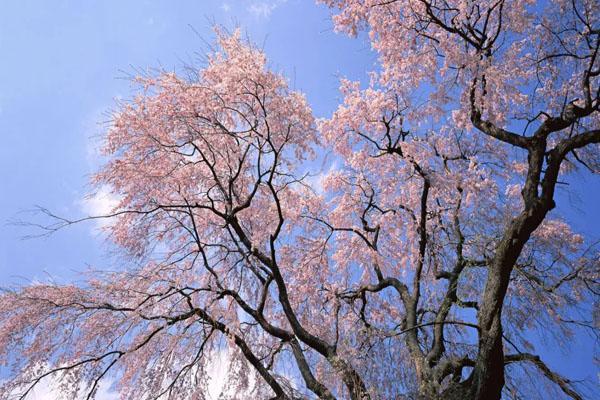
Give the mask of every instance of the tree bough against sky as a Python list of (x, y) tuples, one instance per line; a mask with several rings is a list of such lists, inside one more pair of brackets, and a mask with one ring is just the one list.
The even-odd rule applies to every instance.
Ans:
[[(342, 103), (330, 119), (316, 121), (303, 95), (290, 89), (285, 78), (268, 69), (264, 54), (235, 34), (218, 32), (218, 46), (192, 80), (167, 73), (139, 78), (140, 94), (116, 112), (103, 147), (109, 160), (93, 179), (121, 200), (108, 216), (106, 232), (130, 262), (116, 273), (89, 272), (86, 283), (66, 285), (39, 283), (4, 291), (0, 298), (0, 360), (14, 373), (1, 389), (2, 396), (23, 397), (46, 376), (62, 378), (62, 390), (74, 398), (92, 398), (101, 379), (113, 378), (123, 398), (204, 398), (212, 360), (226, 348), (230, 355), (229, 392), (233, 398), (414, 399), (473, 399), (530, 398), (534, 392), (581, 400), (581, 386), (552, 370), (536, 353), (530, 337), (540, 330), (549, 335), (549, 346), (565, 346), (576, 328), (598, 335), (599, 253), (592, 239), (574, 233), (567, 222), (554, 215), (556, 187), (578, 168), (597, 173), (600, 167), (600, 4), (596, 1), (331, 1), (336, 27), (351, 34), (366, 29), (381, 62), (368, 85), (342, 80)], [(315, 180), (310, 160), (332, 150), (333, 168)], [(49, 233), (78, 222), (56, 217)]]

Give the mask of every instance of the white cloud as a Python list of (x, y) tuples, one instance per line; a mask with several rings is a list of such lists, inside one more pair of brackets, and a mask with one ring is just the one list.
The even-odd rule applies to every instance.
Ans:
[(273, 0), (271, 1), (253, 1), (247, 8), (248, 12), (252, 15), (257, 18), (264, 19), (268, 19), (274, 10), (288, 0)]
[[(206, 355), (210, 361), (205, 368), (208, 378), (205, 395), (208, 400), (214, 400), (236, 398), (255, 398), (258, 394), (262, 399), (263, 390), (269, 391), (269, 389), (259, 384), (258, 377), (254, 372), (253, 367), (248, 364), (242, 367), (238, 366), (232, 366), (233, 351), (227, 347), (212, 350)], [(67, 400), (65, 394), (60, 391), (61, 378), (57, 375), (49, 375), (41, 380), (27, 395), (23, 400)], [(99, 382), (96, 394), (95, 400), (117, 400), (121, 398), (118, 392), (112, 388), (118, 383), (112, 375), (108, 375)], [(284, 381), (286, 386), (299, 393), (302, 386), (294, 376), (282, 371), (278, 377)], [(241, 373), (248, 373), (247, 380), (242, 388), (237, 384)], [(23, 388), (15, 389), (8, 398), (18, 397)], [(190, 372), (191, 380), (186, 383), (198, 382), (193, 378), (198, 370)], [(78, 395), (84, 398), (87, 393), (85, 386)], [(0, 387), (8, 381), (0, 379)], [(166, 394), (159, 399), (167, 399)]]
[(229, 12), (231, 9), (231, 7), (229, 3), (223, 3), (221, 7), (221, 9), (225, 12)]
[[(113, 212), (113, 211), (119, 202), (119, 198), (111, 192), (110, 187), (106, 185), (103, 185), (94, 193), (85, 197), (79, 204), (82, 211), (88, 216), (95, 217), (108, 215)], [(111, 218), (95, 218), (97, 229), (111, 225)]]
[(208, 399), (217, 400), (221, 395), (225, 387), (229, 366), (229, 356), (227, 351), (222, 350), (217, 352), (216, 357), (214, 354), (211, 360), (211, 364), (209, 376), (208, 389)]
[[(50, 376), (41, 380), (25, 398), (24, 400), (64, 400), (67, 398), (62, 394), (60, 392), (59, 385), (59, 381)], [(118, 400), (119, 396), (117, 392), (111, 390), (111, 388), (113, 381), (109, 379), (105, 379), (100, 382), (95, 398), (95, 400)]]
[[(230, 394), (226, 385), (228, 377), (229, 371), (230, 356), (228, 351), (224, 349), (217, 351), (211, 355), (211, 362), (209, 370), (209, 377), (207, 391), (207, 398), (211, 400), (218, 400), (223, 395)], [(56, 375), (50, 375), (39, 382), (23, 400), (66, 400), (66, 397), (60, 391), (60, 381)], [(107, 377), (100, 381), (96, 395), (94, 400), (116, 400), (120, 399), (118, 392), (111, 389), (115, 381)], [(0, 379), (0, 387), (4, 381)]]
[(276, 5), (274, 4), (263, 2), (259, 2), (261, 3), (256, 3), (252, 4), (248, 7), (248, 11), (253, 15), (258, 18), (268, 18), (274, 9), (275, 9)]
[(306, 184), (310, 186), (317, 194), (324, 194), (324, 182), (327, 177), (331, 174), (338, 170), (337, 162), (333, 162), (327, 170), (322, 170), (315, 174), (309, 176), (306, 180)]

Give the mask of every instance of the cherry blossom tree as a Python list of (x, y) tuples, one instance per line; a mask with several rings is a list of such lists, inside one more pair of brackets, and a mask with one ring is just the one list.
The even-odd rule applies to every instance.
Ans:
[[(123, 399), (205, 399), (212, 361), (228, 350), (229, 372), (224, 397), (267, 399), (470, 399), (531, 398), (541, 394), (582, 400), (585, 387), (554, 371), (536, 352), (531, 336), (543, 332), (550, 346), (566, 346), (577, 329), (598, 337), (599, 253), (592, 239), (579, 235), (554, 210), (556, 187), (575, 170), (600, 171), (600, 60), (600, 5), (597, 1), (469, 0), (324, 0), (333, 9), (336, 28), (354, 36), (365, 29), (381, 62), (367, 85), (342, 79), (343, 102), (329, 119), (316, 121), (304, 96), (288, 87), (285, 77), (268, 69), (264, 53), (234, 34), (218, 31), (218, 47), (190, 80), (170, 73), (138, 78), (140, 95), (120, 106), (107, 133), (104, 150), (109, 160), (93, 179), (95, 184), (120, 200), (110, 213), (83, 219), (106, 218), (105, 233), (123, 253), (127, 265), (116, 272), (89, 271), (83, 283), (64, 284), (40, 283), (5, 290), (0, 297), (0, 360), (12, 373), (0, 391), (3, 397), (24, 398), (42, 379), (56, 375), (66, 396), (93, 399), (102, 379), (113, 379)], [(309, 161), (332, 149), (336, 166), (318, 178), (323, 187), (315, 188)], [(43, 226), (49, 234), (77, 222), (47, 213), (54, 223)]]

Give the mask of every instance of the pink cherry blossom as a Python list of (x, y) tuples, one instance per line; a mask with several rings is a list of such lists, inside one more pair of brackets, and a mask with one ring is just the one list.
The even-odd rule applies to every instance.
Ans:
[[(233, 33), (217, 30), (218, 46), (192, 80), (170, 73), (138, 78), (139, 93), (132, 101), (121, 104), (105, 137), (104, 151), (109, 160), (92, 180), (120, 202), (105, 217), (113, 221), (102, 228), (122, 255), (123, 268), (116, 272), (87, 271), (83, 284), (40, 283), (5, 290), (0, 297), (0, 360), (12, 373), (0, 390), (1, 396), (24, 396), (46, 376), (58, 376), (63, 393), (71, 398), (93, 398), (99, 382), (110, 376), (123, 399), (206, 399), (212, 362), (224, 351), (230, 356), (225, 398), (321, 399), (475, 399), (526, 398), (537, 388), (519, 369), (547, 383), (546, 393), (583, 399), (575, 382), (553, 371), (537, 354), (530, 335), (552, 332), (552, 345), (564, 346), (578, 327), (597, 335), (599, 252), (592, 240), (577, 233), (555, 210), (556, 185), (578, 168), (599, 172), (600, 7), (596, 1), (469, 0), (326, 0), (338, 30), (354, 35), (365, 29), (381, 63), (368, 84), (341, 79), (342, 102), (329, 118), (316, 121), (304, 94), (290, 89), (284, 76), (269, 69), (265, 54)], [(310, 159), (332, 150), (335, 165), (319, 179), (323, 188), (310, 188)], [(49, 232), (78, 221), (55, 217)]]

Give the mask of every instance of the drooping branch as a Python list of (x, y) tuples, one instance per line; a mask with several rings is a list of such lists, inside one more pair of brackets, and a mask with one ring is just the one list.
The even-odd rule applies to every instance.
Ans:
[(525, 362), (533, 364), (545, 377), (557, 385), (566, 395), (575, 400), (583, 400), (583, 397), (572, 388), (572, 382), (553, 371), (541, 360), (539, 356), (527, 353), (521, 353), (517, 354), (509, 354), (505, 356), (505, 363), (507, 364), (521, 362)]

